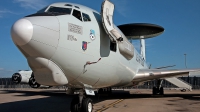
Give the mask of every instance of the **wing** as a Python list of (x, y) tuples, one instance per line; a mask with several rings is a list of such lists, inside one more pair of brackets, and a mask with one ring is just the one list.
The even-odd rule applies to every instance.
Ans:
[(188, 69), (176, 70), (172, 70), (156, 69), (139, 69), (137, 73), (134, 77), (132, 81), (135, 82), (143, 82), (156, 79), (163, 79), (173, 77), (181, 76), (185, 76), (189, 75), (189, 72), (193, 72), (200, 71), (200, 69)]

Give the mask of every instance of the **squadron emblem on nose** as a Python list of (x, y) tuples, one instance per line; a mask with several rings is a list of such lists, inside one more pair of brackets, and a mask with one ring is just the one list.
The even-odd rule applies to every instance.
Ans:
[(90, 30), (90, 38), (91, 40), (95, 40), (96, 36), (95, 38), (95, 31), (94, 30)]
[(82, 41), (82, 49), (83, 51), (87, 50), (87, 45), (88, 43), (84, 41)]

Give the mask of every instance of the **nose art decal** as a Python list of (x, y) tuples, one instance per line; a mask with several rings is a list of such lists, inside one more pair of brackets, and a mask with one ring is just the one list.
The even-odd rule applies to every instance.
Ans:
[(95, 40), (96, 36), (95, 35), (95, 31), (94, 30), (90, 30), (90, 38), (91, 40)]
[(83, 41), (82, 44), (82, 49), (83, 51), (87, 50), (87, 42)]

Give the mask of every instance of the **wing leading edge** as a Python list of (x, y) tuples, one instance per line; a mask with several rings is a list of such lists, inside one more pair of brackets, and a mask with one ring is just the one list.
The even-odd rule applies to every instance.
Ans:
[(156, 69), (139, 69), (137, 74), (135, 76), (132, 81), (135, 82), (143, 82), (155, 79), (161, 79), (180, 76), (185, 76), (189, 75), (189, 72), (193, 72), (200, 71), (200, 69), (188, 69), (176, 70), (172, 70)]

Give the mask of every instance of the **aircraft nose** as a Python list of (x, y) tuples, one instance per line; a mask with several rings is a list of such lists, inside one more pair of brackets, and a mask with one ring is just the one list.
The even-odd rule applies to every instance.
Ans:
[(13, 24), (13, 25), (11, 29), (11, 35), (14, 42), (16, 44), (20, 46), (27, 44), (31, 39), (33, 34), (33, 26), (31, 22), (29, 20), (25, 19), (21, 19), (17, 21)]

